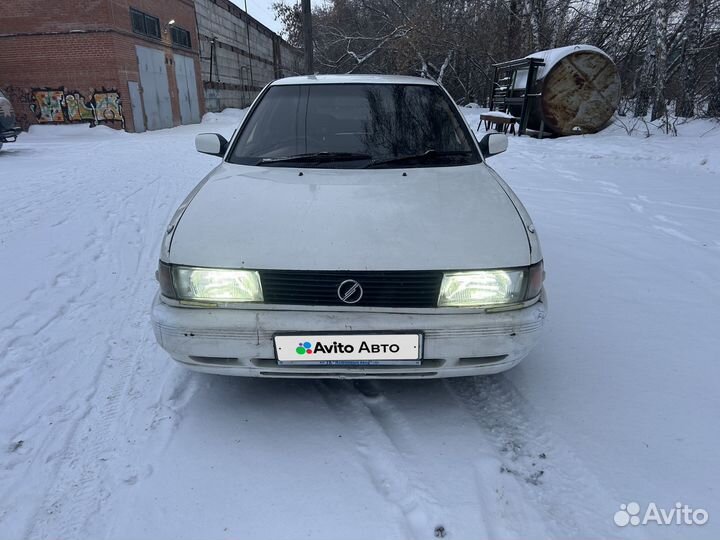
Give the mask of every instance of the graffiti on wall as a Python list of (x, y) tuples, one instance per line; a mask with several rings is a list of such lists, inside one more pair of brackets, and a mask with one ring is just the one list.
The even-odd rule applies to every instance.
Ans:
[(98, 92), (92, 92), (89, 99), (84, 97), (81, 93), (62, 89), (34, 89), (32, 93), (30, 107), (38, 123), (44, 123), (89, 122), (93, 124), (100, 122), (119, 122), (124, 129), (124, 120), (120, 97), (118, 91), (104, 89)]
[(96, 119), (108, 121), (118, 120), (122, 121), (123, 119), (119, 96), (118, 92), (103, 92), (93, 94), (96, 114)]
[(53, 90), (34, 91), (33, 96), (34, 104), (30, 106), (36, 105), (37, 109), (35, 112), (40, 123), (61, 122), (65, 122), (65, 119), (62, 108), (63, 97), (64, 95), (63, 91)]
[(92, 107), (88, 106), (80, 95), (76, 93), (67, 95), (64, 97), (68, 121), (72, 122), (95, 121), (95, 112)]

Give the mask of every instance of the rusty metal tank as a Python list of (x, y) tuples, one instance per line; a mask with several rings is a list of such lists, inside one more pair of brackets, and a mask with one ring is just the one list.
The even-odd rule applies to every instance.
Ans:
[[(530, 103), (530, 111), (527, 127), (531, 129), (540, 130), (542, 126), (546, 130), (558, 136), (597, 132), (607, 124), (616, 110), (620, 99), (621, 84), (617, 69), (611, 58), (603, 50), (589, 45), (574, 45), (533, 53), (527, 57), (543, 59), (545, 65), (538, 68), (533, 94)], [(510, 111), (519, 116), (519, 111)]]

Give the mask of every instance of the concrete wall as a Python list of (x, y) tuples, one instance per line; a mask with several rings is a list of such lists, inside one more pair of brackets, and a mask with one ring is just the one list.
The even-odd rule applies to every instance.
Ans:
[[(210, 111), (218, 111), (228, 107), (242, 108), (248, 106), (264, 86), (275, 79), (299, 73), (302, 60), (301, 52), (296, 50), (267, 28), (227, 0), (195, 0), (200, 48), (201, 75), (204, 87), (206, 108)], [(250, 32), (248, 48), (248, 25)]]

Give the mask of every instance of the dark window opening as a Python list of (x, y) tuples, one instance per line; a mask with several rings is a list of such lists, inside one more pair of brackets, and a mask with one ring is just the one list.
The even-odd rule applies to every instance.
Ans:
[(173, 26), (171, 30), (172, 43), (179, 46), (187, 48), (191, 48), (191, 43), (190, 32), (186, 30), (179, 27)]
[(133, 32), (158, 39), (161, 37), (160, 30), (160, 23), (158, 18), (144, 13), (138, 10), (130, 8), (130, 11), (132, 28)]

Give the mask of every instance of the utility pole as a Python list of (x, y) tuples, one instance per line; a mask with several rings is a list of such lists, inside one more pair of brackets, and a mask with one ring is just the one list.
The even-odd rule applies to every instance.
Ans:
[(305, 69), (306, 74), (310, 75), (314, 74), (313, 59), (313, 47), (312, 28), (311, 9), (310, 0), (302, 0), (302, 13), (303, 17), (302, 22), (304, 41)]
[[(247, 8), (247, 0), (245, 0), (244, 4), (245, 8), (246, 18), (247, 42), (248, 54), (249, 72), (250, 76), (250, 86), (254, 87), (253, 73), (252, 68), (251, 49), (250, 30), (250, 20)], [(252, 93), (252, 87), (250, 92)]]

